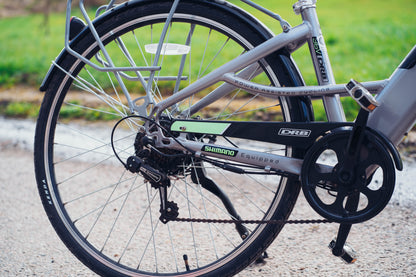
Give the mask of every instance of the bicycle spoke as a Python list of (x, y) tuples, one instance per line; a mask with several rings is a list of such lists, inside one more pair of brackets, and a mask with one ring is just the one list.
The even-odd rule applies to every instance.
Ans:
[(120, 208), (118, 209), (119, 211), (111, 226), (110, 230), (108, 233), (104, 243), (101, 248), (100, 252), (104, 252), (103, 251), (110, 237), (114, 230), (116, 224), (119, 218), (124, 206), (126, 203), (127, 199), (130, 195), (131, 191), (132, 192), (134, 184), (135, 184), (133, 181), (127, 193), (125, 193), (125, 197), (122, 203)]
[[(83, 199), (84, 198), (88, 197), (107, 189), (112, 188), (118, 184), (119, 183), (113, 183), (108, 185), (90, 192), (84, 194), (80, 196), (67, 201), (63, 202), (63, 205), (67, 205), (72, 203), (77, 204), (74, 202), (76, 202)], [(134, 179), (137, 179), (137, 176), (133, 177), (132, 177), (121, 182), (120, 183), (128, 182)], [(95, 210), (93, 210), (82, 217), (84, 217), (89, 214), (94, 212), (98, 209), (102, 207), (101, 205), (100, 207)], [(124, 193), (119, 196), (120, 197), (122, 197), (126, 195), (128, 193)], [(120, 198), (116, 198), (112, 201), (118, 200)], [(78, 218), (74, 221), (77, 221), (82, 218)], [(141, 188), (139, 187), (138, 187), (134, 189)]]

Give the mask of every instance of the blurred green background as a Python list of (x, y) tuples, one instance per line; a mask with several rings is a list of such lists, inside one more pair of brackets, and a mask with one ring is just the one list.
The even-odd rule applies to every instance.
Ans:
[[(346, 83), (351, 78), (364, 81), (388, 78), (404, 57), (416, 43), (416, 0), (350, 0), (346, 1), (318, 0), (318, 13), (337, 83)], [(0, 94), (11, 88), (19, 86), (38, 88), (51, 63), (64, 46), (64, 28), (65, 16), (64, 11), (65, 1), (43, 0), (26, 0), (20, 1), (0, 0), (0, 78)], [(292, 5), (296, 0), (259, 0), (258, 3), (278, 13), (293, 26), (301, 23), (301, 18), (293, 13)], [(308, 85), (316, 84), (314, 72), (307, 51), (307, 47), (303, 47), (293, 55)], [(276, 33), (281, 32), (279, 23), (250, 8), (238, 1), (232, 0), (232, 2), (250, 10), (256, 17), (261, 18), (264, 23)], [(95, 0), (91, 3), (96, 4), (101, 3), (105, 5), (106, 1)], [(345, 103), (347, 112), (349, 112), (349, 105), (355, 106), (348, 101)], [(0, 113), (5, 114), (6, 105), (3, 103)], [(9, 110), (18, 110), (17, 106)], [(32, 115), (36, 117), (36, 109)]]

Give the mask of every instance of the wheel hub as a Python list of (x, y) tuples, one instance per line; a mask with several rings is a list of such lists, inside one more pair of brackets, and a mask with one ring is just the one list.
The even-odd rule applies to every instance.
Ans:
[[(136, 156), (142, 159), (151, 166), (171, 176), (183, 173), (186, 167), (190, 164), (191, 160), (189, 156), (180, 151), (167, 148), (156, 148), (154, 140), (142, 132), (138, 132), (135, 139), (134, 146)], [(164, 129), (169, 130), (170, 128), (170, 120), (165, 119), (160, 123)], [(175, 135), (170, 133), (164, 132), (164, 135), (168, 136)]]

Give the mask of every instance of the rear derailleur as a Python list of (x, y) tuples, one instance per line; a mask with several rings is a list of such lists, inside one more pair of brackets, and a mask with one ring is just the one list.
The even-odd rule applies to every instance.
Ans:
[(166, 174), (154, 168), (147, 164), (140, 158), (136, 156), (130, 156), (127, 161), (126, 167), (130, 172), (135, 173), (141, 173), (146, 180), (149, 181), (152, 187), (159, 190), (160, 199), (161, 203), (160, 208), (160, 212), (161, 214), (159, 219), (165, 224), (171, 220), (173, 220), (177, 218), (179, 214), (178, 211), (178, 207), (176, 203), (172, 201), (167, 201), (167, 188), (170, 187), (170, 180)]

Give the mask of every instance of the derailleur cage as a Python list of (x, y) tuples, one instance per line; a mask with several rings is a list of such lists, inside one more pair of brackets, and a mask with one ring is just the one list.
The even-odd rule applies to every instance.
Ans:
[(154, 168), (143, 161), (143, 160), (136, 156), (130, 156), (127, 160), (126, 166), (129, 171), (133, 173), (141, 173), (145, 179), (151, 183), (152, 187), (156, 188), (163, 187), (169, 187), (170, 185), (170, 179), (162, 172)]

